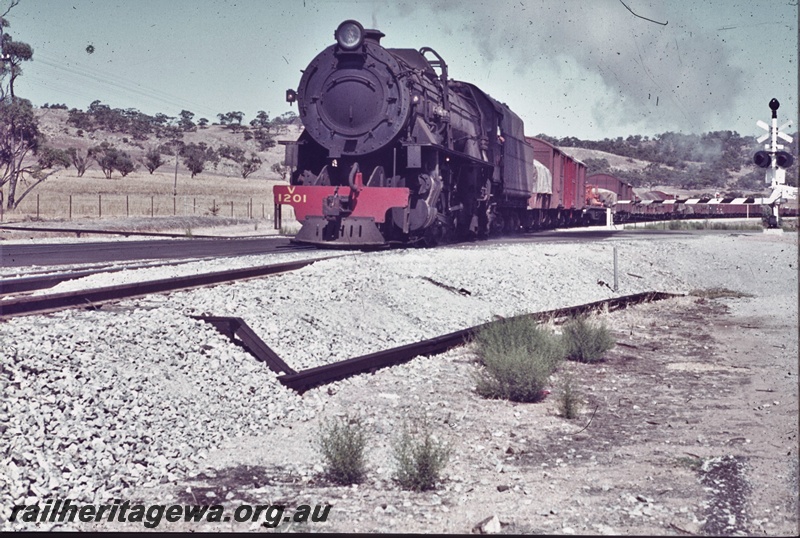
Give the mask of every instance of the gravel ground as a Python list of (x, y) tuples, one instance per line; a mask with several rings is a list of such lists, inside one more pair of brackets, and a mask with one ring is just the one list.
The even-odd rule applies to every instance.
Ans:
[[(710, 470), (722, 467), (744, 475), (787, 452), (785, 434), (795, 435), (789, 446), (790, 459), (797, 459), (797, 237), (792, 235), (720, 234), (578, 243), (476, 244), (429, 250), (405, 250), (341, 256), (280, 276), (123, 302), (95, 311), (72, 311), (14, 319), (0, 325), (0, 383), (4, 396), (0, 413), (0, 529), (49, 529), (53, 524), (8, 523), (11, 507), (57, 497), (96, 503), (118, 499), (193, 502), (195, 492), (230, 503), (284, 501), (334, 504), (331, 522), (302, 530), (354, 532), (468, 532), (481, 520), (495, 515), (487, 530), (556, 533), (792, 533), (797, 530), (796, 503), (769, 507), (755, 477), (751, 500), (770, 515), (750, 511), (728, 527), (705, 513), (715, 498), (687, 469), (665, 478), (652, 453), (629, 446), (638, 436), (659, 437), (639, 421), (622, 420), (641, 409), (621, 409), (596, 376), (648, 399), (665, 387), (650, 377), (670, 375), (671, 382), (737, 409), (726, 431), (754, 427), (753, 409), (777, 401), (778, 412), (761, 421), (781, 420), (778, 449), (763, 448), (756, 433), (741, 431), (759, 450), (733, 449), (695, 440), (715, 437), (717, 425), (707, 406), (684, 414), (681, 421), (674, 439), (694, 438), (690, 452)], [(530, 406), (483, 400), (473, 392), (473, 354), (468, 347), (309, 391), (301, 397), (279, 385), (275, 376), (209, 326), (188, 317), (195, 314), (239, 315), (294, 369), (298, 370), (408, 343), (505, 316), (572, 305), (649, 290), (680, 292), (717, 287), (748, 292), (756, 297), (698, 303), (688, 298), (606, 315), (617, 336), (635, 348), (617, 347), (599, 372), (572, 365), (598, 405), (597, 417), (615, 425), (616, 435), (591, 437), (578, 447), (571, 435), (583, 426), (555, 416), (552, 398)], [(755, 371), (739, 369), (713, 350), (728, 348), (707, 325), (721, 316), (741, 318), (755, 315), (767, 341), (784, 347), (767, 349), (774, 372), (788, 372), (788, 394), (776, 394), (759, 403), (729, 395), (730, 384), (710, 383), (699, 372), (754, 378)], [(363, 414), (374, 433), (374, 461), (367, 483), (358, 488), (332, 487), (320, 475), (319, 458), (309, 443), (320, 420), (346, 411)], [(445, 479), (435, 493), (402, 492), (391, 480), (389, 448), (393, 434), (406, 418), (427, 416), (455, 449)], [(643, 341), (685, 347), (654, 358), (652, 369), (624, 358), (644, 352)], [(619, 292), (611, 291), (613, 246), (619, 249)], [(780, 468), (781, 491), (797, 488), (795, 471)], [(115, 524), (73, 524), (74, 530), (142, 529)], [(738, 341), (733, 350), (744, 349), (753, 338), (740, 330), (727, 337)], [(649, 482), (658, 475), (672, 492), (662, 497)], [(193, 525), (169, 530), (215, 530), (214, 525)], [(741, 456), (716, 466), (712, 457)], [(147, 269), (150, 278), (164, 278), (158, 269)], [(727, 503), (727, 510), (744, 510), (742, 503)], [(608, 466), (615, 455), (628, 466)], [(255, 530), (259, 524), (245, 524), (233, 530)], [(709, 338), (697, 348), (697, 335)]]

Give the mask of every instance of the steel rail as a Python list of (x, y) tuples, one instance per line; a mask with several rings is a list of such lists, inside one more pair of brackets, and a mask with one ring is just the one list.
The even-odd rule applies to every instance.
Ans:
[[(250, 329), (241, 318), (196, 316), (195, 318), (212, 324), (235, 343), (245, 348), (258, 360), (265, 363), (274, 372), (280, 374), (277, 379), (285, 386), (294, 390), (301, 394), (310, 389), (356, 375), (407, 362), (418, 356), (426, 356), (438, 354), (467, 343), (478, 331), (498, 321), (493, 321), (425, 340), (357, 357), (296, 372)], [(607, 299), (586, 304), (517, 316), (511, 319), (528, 317), (537, 321), (541, 321), (585, 314), (598, 311), (613, 311), (637, 304), (683, 296), (684, 295), (661, 292), (644, 292), (636, 294)], [(241, 340), (237, 340), (234, 335), (238, 335)]]
[(17, 316), (39, 314), (77, 307), (96, 307), (100, 304), (117, 300), (157, 293), (171, 292), (186, 289), (227, 283), (245, 279), (272, 275), (296, 270), (322, 260), (334, 258), (335, 256), (309, 260), (305, 260), (231, 270), (172, 278), (147, 281), (92, 289), (29, 297), (0, 301), (0, 320)]
[(105, 265), (98, 267), (73, 271), (52, 272), (43, 275), (0, 279), (0, 295), (38, 290), (52, 287), (62, 282), (99, 274), (122, 272), (128, 270), (134, 270), (183, 265), (207, 260), (212, 258), (206, 257), (192, 260), (184, 260), (168, 263), (144, 264), (123, 267)]
[(220, 332), (232, 341), (249, 352), (258, 360), (266, 363), (269, 368), (276, 373), (295, 374), (295, 370), (290, 367), (266, 344), (261, 340), (242, 318), (236, 317), (210, 316), (190, 316), (194, 319), (206, 322), (212, 325)]
[[(422, 341), (305, 370), (293, 374), (283, 375), (278, 378), (282, 384), (301, 393), (314, 387), (330, 383), (360, 373), (407, 362), (416, 357), (438, 354), (468, 342), (478, 331), (496, 322), (492, 321), (483, 324)], [(514, 317), (529, 317), (539, 321), (584, 314), (602, 310), (614, 311), (631, 305), (677, 297), (681, 295), (660, 292), (646, 292), (637, 294), (608, 299), (586, 304), (523, 315)]]
[[(151, 232), (141, 231), (92, 229), (68, 228), (27, 227), (27, 226), (0, 225), (0, 229), (31, 232), (61, 233), (76, 234), (77, 238), (82, 234), (113, 235), (132, 236), (145, 236), (174, 238), (195, 239), (239, 239), (242, 237), (231, 237), (207, 235), (193, 235), (189, 238), (186, 233)], [(246, 236), (249, 237), (269, 237), (266, 235), (260, 236)]]

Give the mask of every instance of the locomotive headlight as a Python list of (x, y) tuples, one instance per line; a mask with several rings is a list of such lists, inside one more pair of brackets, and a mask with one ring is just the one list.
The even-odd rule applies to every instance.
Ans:
[(364, 28), (360, 23), (354, 20), (346, 20), (339, 25), (335, 32), (335, 37), (338, 44), (341, 48), (350, 51), (354, 50), (361, 46), (364, 40)]

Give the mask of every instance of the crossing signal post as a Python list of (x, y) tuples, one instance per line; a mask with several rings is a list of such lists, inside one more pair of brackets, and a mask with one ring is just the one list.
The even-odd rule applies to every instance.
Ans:
[[(765, 181), (774, 191), (786, 183), (786, 169), (793, 164), (793, 156), (784, 150), (784, 145), (778, 143), (778, 139), (791, 143), (793, 139), (782, 131), (791, 125), (791, 120), (778, 127), (777, 113), (780, 103), (774, 97), (768, 104), (772, 112), (771, 125), (759, 120), (756, 125), (768, 132), (757, 139), (759, 145), (770, 139), (770, 143), (764, 144), (764, 150), (757, 151), (753, 158), (754, 162), (758, 167), (766, 169)], [(772, 214), (768, 224), (771, 229), (780, 226), (780, 215), (779, 206), (781, 202), (780, 195), (772, 205)]]

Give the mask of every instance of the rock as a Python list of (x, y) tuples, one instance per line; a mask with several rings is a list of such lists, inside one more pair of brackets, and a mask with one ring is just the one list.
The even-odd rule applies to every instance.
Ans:
[(506, 491), (510, 489), (510, 486), (508, 485), (498, 485), (497, 488), (498, 492), (502, 492)]
[(602, 535), (617, 535), (618, 533), (611, 527), (607, 525), (603, 524), (594, 524), (593, 527)]
[(502, 527), (501, 523), (499, 519), (495, 514), (483, 520), (474, 526), (472, 530), (473, 533), (488, 534), (496, 534), (502, 532)]
[(702, 530), (701, 525), (690, 521), (680, 520), (675, 520), (669, 523), (671, 527), (683, 533), (691, 535), (700, 535)]

